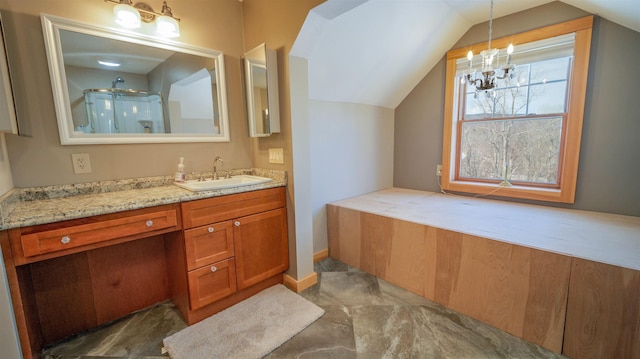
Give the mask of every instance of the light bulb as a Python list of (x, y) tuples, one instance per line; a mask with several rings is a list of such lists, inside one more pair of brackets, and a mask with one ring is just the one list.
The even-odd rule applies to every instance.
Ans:
[(174, 18), (170, 7), (168, 7), (166, 1), (163, 1), (163, 5), (161, 13), (162, 15), (158, 16), (156, 20), (156, 31), (160, 36), (171, 38), (180, 36), (180, 33), (178, 21)]
[(141, 25), (141, 21), (139, 12), (132, 6), (125, 3), (121, 3), (114, 6), (115, 23), (126, 28), (139, 28)]
[(179, 24), (175, 19), (169, 16), (161, 15), (156, 20), (156, 32), (163, 37), (167, 37), (171, 38), (180, 36)]

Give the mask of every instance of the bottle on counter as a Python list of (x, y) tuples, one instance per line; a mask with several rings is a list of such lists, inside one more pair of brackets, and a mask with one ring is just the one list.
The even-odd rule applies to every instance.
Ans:
[(181, 183), (185, 182), (186, 176), (184, 169), (184, 157), (180, 157), (177, 171), (175, 174), (175, 179), (174, 177), (175, 182), (177, 182)]

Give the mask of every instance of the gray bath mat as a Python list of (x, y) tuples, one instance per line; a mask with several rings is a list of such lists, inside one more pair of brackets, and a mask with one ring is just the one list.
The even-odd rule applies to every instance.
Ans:
[(244, 359), (261, 358), (277, 348), (323, 315), (325, 311), (280, 284), (269, 288), (231, 307), (164, 339), (163, 343), (172, 359), (240, 358)]

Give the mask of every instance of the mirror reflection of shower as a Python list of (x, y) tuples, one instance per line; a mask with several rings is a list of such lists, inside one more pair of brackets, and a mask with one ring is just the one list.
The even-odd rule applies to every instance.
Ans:
[(118, 76), (112, 83), (112, 88), (116, 88), (117, 84), (120, 83), (124, 83), (125, 81), (122, 77)]
[(121, 88), (115, 87), (120, 83), (126, 82), (122, 77), (116, 77), (110, 88), (87, 89), (83, 91), (88, 123), (76, 129), (85, 133), (165, 133), (162, 100), (159, 92)]

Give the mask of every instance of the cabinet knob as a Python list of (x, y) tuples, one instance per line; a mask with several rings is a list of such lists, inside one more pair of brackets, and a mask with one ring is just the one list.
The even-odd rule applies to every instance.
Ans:
[(213, 233), (214, 232), (214, 228), (213, 227), (209, 227), (208, 230), (209, 233)]
[(210, 269), (212, 273), (213, 272), (216, 272), (217, 271), (217, 267), (213, 266), (212, 265)]
[(152, 220), (148, 220), (147, 219), (146, 224), (147, 227), (151, 227), (153, 225), (153, 221)]
[(236, 221), (234, 222), (235, 226), (239, 226), (242, 224), (238, 221)]
[(70, 243), (71, 239), (69, 236), (63, 236), (61, 240), (61, 243), (66, 244)]

